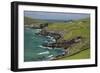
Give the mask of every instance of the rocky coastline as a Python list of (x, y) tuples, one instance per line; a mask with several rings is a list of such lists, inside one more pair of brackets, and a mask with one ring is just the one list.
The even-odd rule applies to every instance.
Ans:
[[(65, 56), (65, 55), (69, 55), (68, 50), (68, 48), (72, 46), (74, 44), (81, 42), (83, 38), (80, 36), (78, 36), (70, 40), (64, 40), (63, 39), (61, 34), (54, 31), (46, 30), (45, 28), (49, 27), (48, 26), (47, 22), (46, 24), (32, 25), (28, 25), (25, 27), (29, 27), (33, 29), (40, 29), (42, 30), (38, 33), (35, 34), (43, 36), (49, 36), (53, 37), (56, 41), (55, 43), (51, 43), (47, 44), (48, 43), (43, 43), (42, 46), (47, 47), (51, 47), (52, 49), (55, 48), (63, 48), (65, 52), (61, 55), (58, 56), (52, 59), (54, 60), (58, 59)], [(59, 41), (57, 40), (62, 39), (61, 41)]]

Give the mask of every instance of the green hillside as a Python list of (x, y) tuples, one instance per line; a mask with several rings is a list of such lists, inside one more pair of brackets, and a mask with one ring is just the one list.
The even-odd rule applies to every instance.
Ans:
[(79, 59), (86, 59), (90, 58), (90, 49), (89, 49), (82, 51), (72, 56), (62, 58), (62, 60), (66, 60)]
[(78, 59), (81, 58), (79, 59), (84, 58), (84, 54), (86, 57), (86, 54), (89, 58), (90, 56), (90, 19), (88, 18), (85, 19), (83, 19), (69, 22), (65, 23), (65, 22), (58, 23), (54, 23), (50, 25), (49, 25), (47, 30), (52, 31), (50, 30), (54, 31), (61, 32), (63, 36), (60, 40), (59, 38), (59, 41), (66, 40), (70, 40), (78, 36), (82, 37), (83, 38), (81, 42), (79, 43), (74, 44), (67, 49), (68, 51), (69, 49), (69, 54), (63, 57), (65, 58), (62, 59), (67, 59), (67, 57), (72, 56), (72, 55), (74, 56), (70, 58), (74, 58), (73, 59), (77, 57), (75, 56), (74, 55), (74, 54), (86, 49), (88, 49), (86, 53), (85, 52), (83, 53), (79, 53), (81, 54), (79, 58), (78, 56)]
[(63, 23), (54, 23), (48, 26), (48, 30), (61, 31), (62, 31), (63, 34), (64, 32), (64, 38), (65, 40), (73, 38), (77, 36), (81, 36), (87, 39), (88, 37), (89, 39), (90, 28), (90, 24), (89, 26), (90, 22), (89, 19), (82, 19), (84, 20), (79, 20), (66, 23), (62, 22)]
[(29, 25), (37, 23), (44, 23), (47, 22), (42, 20), (36, 19), (32, 19), (34, 18), (24, 16), (24, 25)]

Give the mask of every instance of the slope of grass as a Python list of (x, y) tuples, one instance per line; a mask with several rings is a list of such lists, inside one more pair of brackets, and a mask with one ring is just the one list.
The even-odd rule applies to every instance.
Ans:
[[(66, 23), (67, 22), (55, 23), (54, 23), (48, 26), (48, 30), (57, 31), (62, 31), (63, 35), (62, 40), (70, 40), (78, 36), (80, 36), (84, 39), (79, 43), (75, 44), (68, 48), (69, 52), (69, 55), (71, 55), (79, 52), (80, 51), (85, 50), (83, 49), (89, 49), (90, 47), (90, 19), (88, 18), (84, 19), (68, 22)], [(91, 56), (89, 55), (90, 51), (88, 50), (87, 51), (81, 52), (80, 52), (81, 53), (76, 55), (76, 56), (71, 57), (71, 59), (81, 59), (88, 58)], [(66, 59), (67, 59), (68, 55), (67, 55), (63, 58)]]
[(86, 59), (90, 58), (90, 49), (86, 49), (86, 50), (80, 52), (80, 53), (67, 57), (62, 58), (62, 60), (66, 60), (77, 59)]
[(48, 30), (60, 31), (64, 31), (64, 39), (67, 40), (67, 39), (71, 39), (77, 36), (81, 36), (87, 38), (89, 38), (90, 28), (89, 26), (90, 22), (88, 19), (82, 19), (84, 20), (80, 20), (66, 23), (54, 23), (50, 25), (49, 24)]

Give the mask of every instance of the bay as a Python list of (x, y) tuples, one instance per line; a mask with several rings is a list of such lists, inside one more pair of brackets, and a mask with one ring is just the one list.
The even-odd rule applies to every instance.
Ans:
[(37, 35), (36, 33), (40, 32), (42, 30), (40, 29), (34, 29), (26, 27), (24, 29), (24, 60), (25, 62), (36, 61), (46, 61), (54, 59), (56, 56), (59, 56), (63, 54), (64, 52), (63, 48), (57, 48), (45, 47), (41, 45), (44, 43), (48, 43), (51, 42), (49, 43), (54, 42), (54, 41), (53, 37), (52, 40), (50, 37), (46, 36)]

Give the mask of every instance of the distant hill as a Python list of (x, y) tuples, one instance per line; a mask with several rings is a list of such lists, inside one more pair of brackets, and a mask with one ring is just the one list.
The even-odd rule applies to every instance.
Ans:
[(34, 18), (24, 16), (24, 25), (28, 25), (38, 23), (42, 23), (47, 22), (42, 20), (36, 19), (32, 19)]
[(61, 22), (69, 22), (73, 20), (48, 20), (36, 19), (29, 17), (24, 16), (24, 25), (28, 25), (36, 23), (48, 23)]

